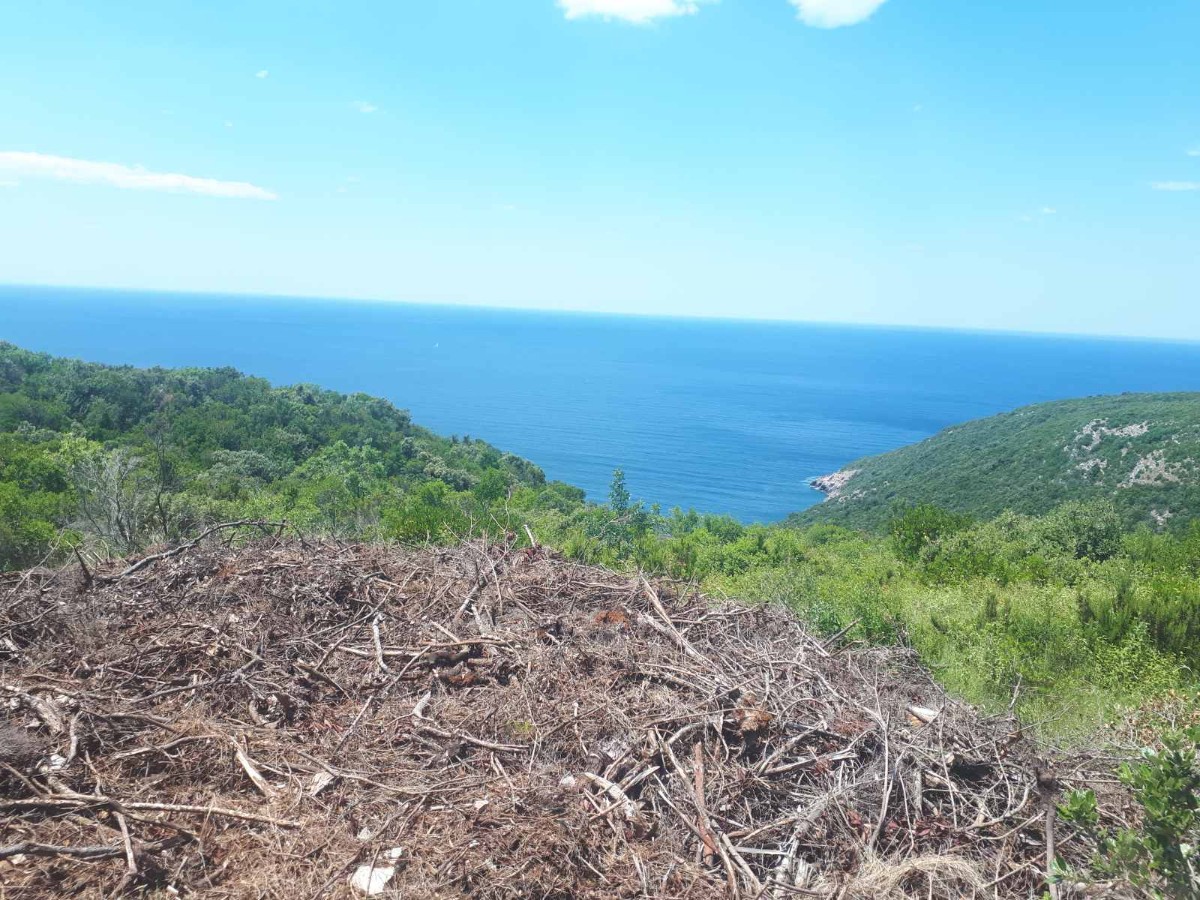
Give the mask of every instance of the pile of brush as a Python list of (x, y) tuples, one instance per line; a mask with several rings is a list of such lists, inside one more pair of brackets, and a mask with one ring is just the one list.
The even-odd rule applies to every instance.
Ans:
[(264, 538), (237, 546), (215, 540), (231, 529), (125, 567), (72, 566), (8, 576), (0, 584), (0, 879), (5, 897), (187, 896), (308, 898), (369, 896), (518, 898), (1031, 897), (1045, 889), (1047, 817), (1055, 792), (1053, 775), (1010, 717), (986, 718), (947, 697), (905, 649), (848, 646), (814, 637), (783, 609), (716, 602), (672, 585), (574, 564), (542, 548), (474, 544), (423, 550)]

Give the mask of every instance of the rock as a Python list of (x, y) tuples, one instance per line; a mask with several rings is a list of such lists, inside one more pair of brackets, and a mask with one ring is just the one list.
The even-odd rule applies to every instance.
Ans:
[(836, 499), (843, 491), (849, 482), (860, 470), (851, 469), (812, 478), (809, 482), (810, 486), (826, 495), (828, 499)]
[(336, 776), (326, 771), (321, 771), (313, 775), (310, 780), (307, 792), (310, 796), (315, 797), (335, 780)]
[(395, 874), (396, 869), (392, 866), (383, 866), (361, 865), (356, 870), (350, 880), (351, 887), (366, 896), (374, 896), (382, 893)]

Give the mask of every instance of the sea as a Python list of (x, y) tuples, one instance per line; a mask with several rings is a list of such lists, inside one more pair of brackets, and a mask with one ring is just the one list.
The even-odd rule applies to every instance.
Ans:
[(631, 494), (649, 504), (731, 515), (745, 522), (776, 521), (823, 500), (807, 482), (864, 455), (881, 453), (925, 438), (953, 424), (1046, 400), (1120, 392), (1200, 390), (1200, 343), (752, 321), (619, 316), (337, 300), (0, 286), (0, 338), (29, 349), (100, 362), (141, 366), (231, 366), (278, 384), (304, 383), (386, 397), (435, 432), (476, 437), (537, 462), (549, 477), (581, 486), (592, 499), (604, 500), (614, 469), (623, 469)]

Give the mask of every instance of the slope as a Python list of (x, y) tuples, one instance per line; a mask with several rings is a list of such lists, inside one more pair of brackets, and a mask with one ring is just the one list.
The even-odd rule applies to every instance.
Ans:
[(897, 505), (927, 503), (985, 519), (1006, 510), (1039, 515), (1071, 500), (1110, 499), (1128, 525), (1177, 526), (1200, 513), (1200, 393), (1163, 393), (1092, 397), (1045, 403), (953, 427), (919, 443), (889, 453), (853, 461), (838, 472), (815, 480), (813, 485), (828, 494), (826, 502), (792, 518), (793, 523), (827, 522), (856, 527), (877, 528), (885, 522)]

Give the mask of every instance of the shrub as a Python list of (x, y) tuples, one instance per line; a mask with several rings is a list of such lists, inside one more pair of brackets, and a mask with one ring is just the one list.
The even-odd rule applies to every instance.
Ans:
[(1129, 788), (1142, 813), (1140, 826), (1102, 830), (1095, 795), (1090, 791), (1073, 791), (1059, 808), (1062, 817), (1093, 837), (1098, 852), (1092, 863), (1092, 875), (1102, 879), (1123, 878), (1157, 898), (1195, 899), (1200, 898), (1200, 854), (1196, 848), (1200, 837), (1200, 770), (1196, 766), (1200, 748), (1200, 726), (1163, 734), (1160, 747), (1143, 749), (1141, 762), (1121, 766), (1120, 781)]
[(969, 527), (970, 519), (928, 504), (921, 504), (895, 515), (889, 524), (889, 532), (894, 550), (902, 558), (913, 562), (917, 561), (926, 547), (949, 535)]

